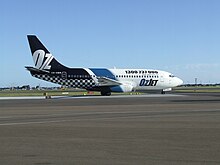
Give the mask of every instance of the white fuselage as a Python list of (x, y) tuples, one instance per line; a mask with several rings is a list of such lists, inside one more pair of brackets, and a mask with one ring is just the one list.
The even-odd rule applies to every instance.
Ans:
[[(123, 86), (130, 88), (126, 90), (126, 89), (123, 90), (124, 92), (129, 91), (131, 87), (133, 91), (144, 90), (148, 91), (149, 90), (162, 90), (172, 88), (182, 84), (184, 82), (179, 78), (175, 77), (175, 76), (168, 72), (164, 71), (149, 69), (107, 69), (113, 74), (111, 75), (105, 75), (106, 78), (113, 79), (123, 84), (121, 87), (123, 88)], [(92, 78), (93, 76), (94, 81), (98, 83), (97, 75), (96, 75), (89, 69), (84, 68), (91, 74)]]

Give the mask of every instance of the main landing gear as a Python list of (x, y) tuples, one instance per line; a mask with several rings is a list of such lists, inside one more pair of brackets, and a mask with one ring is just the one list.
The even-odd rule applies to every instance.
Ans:
[(163, 90), (162, 89), (161, 94), (165, 94), (165, 91)]
[(110, 96), (111, 94), (111, 92), (101, 91), (101, 95), (104, 96)]

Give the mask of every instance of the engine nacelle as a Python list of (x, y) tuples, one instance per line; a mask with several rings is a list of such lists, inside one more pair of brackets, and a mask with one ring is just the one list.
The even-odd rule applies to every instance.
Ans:
[(122, 84), (124, 85), (115, 86), (110, 88), (112, 92), (132, 92), (134, 87), (132, 85), (128, 84)]

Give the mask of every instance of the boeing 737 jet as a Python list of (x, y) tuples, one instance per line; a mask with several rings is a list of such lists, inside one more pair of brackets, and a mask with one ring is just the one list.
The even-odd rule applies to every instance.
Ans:
[(159, 70), (147, 69), (117, 69), (95, 68), (70, 68), (63, 65), (57, 61), (54, 57), (35, 35), (29, 35), (27, 36), (31, 51), (35, 67), (26, 67), (33, 77), (54, 83), (59, 84), (66, 87), (79, 88), (85, 89), (89, 91), (100, 91), (102, 95), (111, 95), (111, 92), (121, 92), (144, 91), (159, 91), (162, 93), (172, 88), (182, 84), (183, 82), (181, 79), (176, 77), (172, 74), (168, 72)]

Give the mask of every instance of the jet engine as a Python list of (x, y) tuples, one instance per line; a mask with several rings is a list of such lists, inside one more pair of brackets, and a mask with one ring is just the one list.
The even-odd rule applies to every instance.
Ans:
[(110, 88), (112, 92), (132, 92), (134, 87), (133, 85), (129, 84), (121, 84), (123, 85), (115, 86)]

